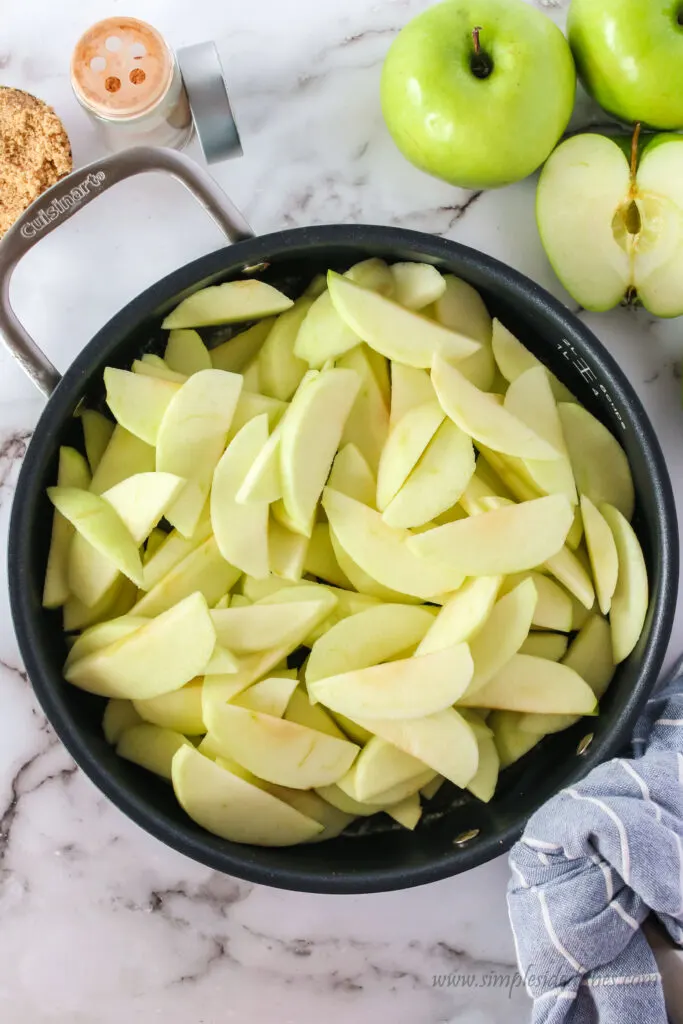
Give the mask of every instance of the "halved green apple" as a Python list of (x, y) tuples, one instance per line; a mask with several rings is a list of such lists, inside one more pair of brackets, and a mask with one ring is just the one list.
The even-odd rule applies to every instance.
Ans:
[(637, 300), (656, 316), (669, 317), (683, 315), (683, 137), (671, 134), (657, 135), (638, 152), (636, 135), (631, 153), (629, 140), (613, 139), (596, 134), (582, 134), (569, 139), (552, 153), (541, 175), (537, 195), (537, 219), (542, 241), (557, 275), (573, 297), (587, 309), (598, 311), (609, 310), (624, 300)]

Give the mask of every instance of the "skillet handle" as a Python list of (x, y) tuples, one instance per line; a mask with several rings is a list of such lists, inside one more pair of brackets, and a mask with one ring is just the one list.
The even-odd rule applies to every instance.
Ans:
[(46, 191), (23, 213), (0, 242), (0, 334), (13, 356), (40, 390), (48, 397), (59, 383), (61, 376), (20, 322), (13, 310), (9, 298), (9, 287), (13, 271), (23, 256), (42, 238), (116, 183), (141, 173), (156, 171), (166, 172), (180, 181), (203, 206), (232, 242), (253, 236), (247, 223), (212, 177), (186, 156), (171, 149), (147, 147), (135, 147), (107, 157), (76, 170)]

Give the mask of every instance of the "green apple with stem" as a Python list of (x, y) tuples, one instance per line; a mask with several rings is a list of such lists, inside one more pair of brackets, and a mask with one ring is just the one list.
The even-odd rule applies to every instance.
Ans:
[(542, 164), (564, 132), (572, 112), (576, 81), (575, 69), (567, 41), (557, 27), (545, 15), (520, 0), (448, 0), (426, 10), (403, 29), (390, 48), (383, 69), (381, 85), (382, 110), (389, 129), (401, 152), (418, 168), (458, 186), (473, 189), (501, 187), (530, 175)]
[(669, 130), (683, 128), (683, 0), (572, 0), (567, 23), (569, 40), (581, 79), (587, 90), (605, 110), (625, 122), (642, 122), (653, 128)]
[(606, 137), (598, 134), (580, 134), (562, 143), (549, 158), (540, 177), (537, 195), (537, 219), (542, 242), (555, 272), (571, 295), (586, 309), (605, 312), (623, 301), (640, 304), (659, 317), (674, 317), (683, 314), (683, 136), (668, 134), (653, 135), (642, 147), (639, 143), (640, 128), (637, 124), (632, 140)]

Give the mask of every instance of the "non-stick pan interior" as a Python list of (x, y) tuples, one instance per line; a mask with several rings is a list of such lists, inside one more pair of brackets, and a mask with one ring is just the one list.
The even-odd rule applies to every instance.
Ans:
[[(504, 851), (515, 839), (528, 816), (557, 790), (571, 783), (625, 742), (639, 707), (654, 684), (667, 645), (677, 587), (677, 535), (672, 494), (661, 453), (640, 404), (613, 360), (570, 312), (522, 276), (472, 250), (418, 233), (382, 228), (328, 227), (296, 230), (250, 240), (198, 260), (155, 285), (114, 318), (81, 353), (47, 406), (28, 452), (17, 489), (10, 539), (10, 573), (14, 619), (23, 655), (35, 690), (56, 730), (78, 762), (104, 792), (141, 825), (182, 852), (229, 873), (282, 887), (331, 892), (374, 891), (423, 883), (467, 869)], [(103, 739), (100, 723), (105, 702), (64, 684), (60, 671), (66, 652), (59, 613), (44, 612), (40, 603), (52, 517), (44, 488), (55, 482), (58, 447), (64, 443), (82, 447), (80, 424), (72, 416), (79, 402), (103, 409), (102, 373), (106, 365), (126, 367), (143, 352), (163, 352), (166, 334), (158, 327), (163, 316), (180, 298), (202, 286), (242, 276), (245, 268), (296, 298), (316, 274), (331, 268), (342, 270), (371, 255), (396, 260), (423, 260), (466, 279), (480, 291), (492, 315), (499, 317), (617, 437), (629, 456), (636, 488), (637, 508), (634, 524), (646, 553), (652, 596), (646, 625), (637, 649), (618, 671), (596, 719), (585, 719), (567, 732), (546, 739), (517, 764), (503, 773), (493, 801), (487, 806), (447, 784), (430, 803), (416, 832), (408, 833), (383, 815), (350, 828), (350, 833), (328, 843), (284, 849), (241, 847), (209, 835), (186, 818), (167, 784), (117, 757)], [(202, 332), (209, 346), (227, 339), (233, 328), (212, 328)], [(576, 753), (581, 740), (590, 733), (595, 735), (584, 754)]]

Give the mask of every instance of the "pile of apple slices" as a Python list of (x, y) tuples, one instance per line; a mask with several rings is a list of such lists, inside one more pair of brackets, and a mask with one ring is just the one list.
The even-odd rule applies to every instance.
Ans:
[[(47, 491), (56, 510), (43, 597), (45, 608), (61, 608), (69, 649), (63, 676), (71, 684), (108, 699), (102, 728), (120, 755), (171, 781), (180, 804), (195, 823), (231, 841), (282, 846), (337, 836), (354, 818), (384, 812), (411, 830), (444, 779), (488, 802), (504, 769), (541, 740), (595, 711), (616, 667), (638, 643), (648, 604), (647, 576), (640, 545), (630, 524), (635, 496), (627, 459), (618, 443), (502, 324), (493, 320), (471, 286), (428, 265), (371, 260), (315, 280), (296, 302), (260, 280), (235, 281), (199, 291), (181, 303), (163, 322), (170, 332), (164, 357), (144, 355), (128, 370), (105, 370), (106, 401), (115, 422), (95, 411), (81, 412), (86, 458), (73, 448), (61, 448), (57, 485)], [(210, 352), (196, 327), (258, 321)]]

